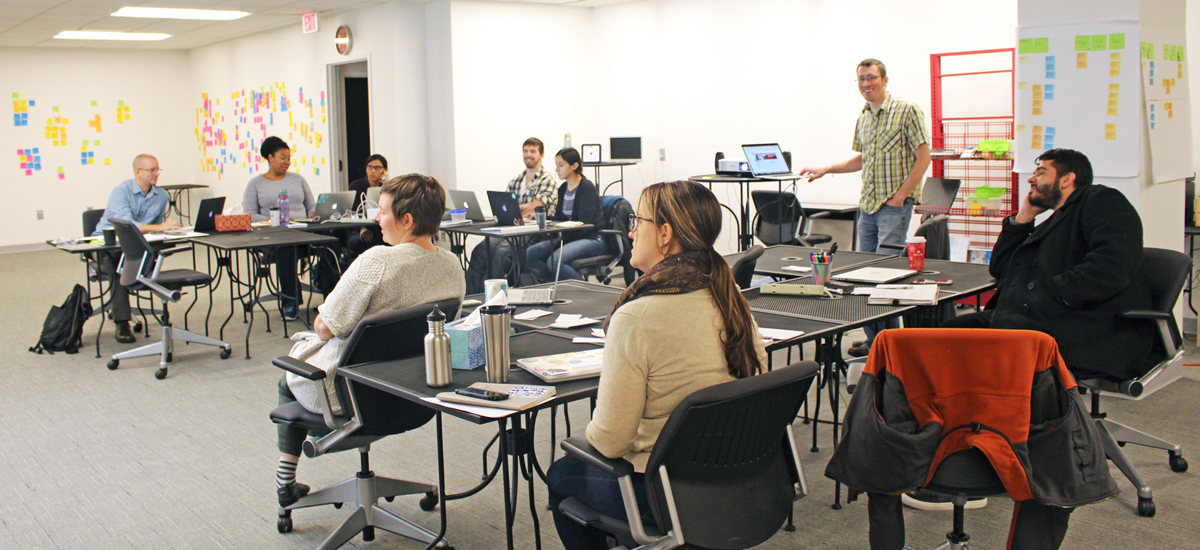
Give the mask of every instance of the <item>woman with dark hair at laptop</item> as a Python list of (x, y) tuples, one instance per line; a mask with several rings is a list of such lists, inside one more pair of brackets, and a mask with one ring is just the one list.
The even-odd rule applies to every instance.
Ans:
[[(289, 219), (307, 219), (315, 209), (315, 198), (309, 185), (299, 173), (289, 172), (291, 151), (288, 145), (279, 137), (271, 136), (264, 140), (260, 148), (261, 157), (268, 162), (268, 171), (249, 179), (243, 198), (243, 212), (251, 216), (251, 221), (258, 222), (269, 220), (271, 209), (278, 207), (279, 193), (286, 189), (289, 201)], [(293, 320), (297, 319), (300, 285), (296, 270), (296, 253), (293, 247), (279, 247), (276, 252), (276, 271), (281, 297), (281, 310), (284, 320)]]
[(606, 247), (599, 231), (605, 226), (597, 187), (583, 176), (581, 156), (575, 148), (564, 148), (556, 153), (555, 164), (557, 175), (566, 181), (559, 188), (554, 212), (547, 215), (547, 221), (577, 221), (595, 226), (588, 229), (564, 232), (561, 237), (534, 244), (527, 249), (527, 262), (534, 274), (544, 283), (560, 279), (584, 280), (583, 276), (568, 264), (573, 261), (602, 254)]
[[(356, 193), (352, 209), (356, 212), (365, 199), (368, 189), (382, 186), (387, 179), (388, 164), (386, 158), (378, 154), (373, 154), (367, 158), (365, 166), (366, 177), (352, 181), (349, 185), (349, 190)], [(348, 256), (352, 259), (366, 250), (382, 243), (381, 236), (377, 227), (363, 227), (357, 233), (350, 236), (346, 243), (349, 252)], [(376, 204), (370, 207), (378, 207)]]
[[(314, 333), (300, 333), (288, 355), (333, 374), (344, 343), (362, 319), (373, 314), (453, 298), (463, 299), (465, 291), (464, 273), (456, 256), (435, 246), (432, 241), (440, 226), (445, 204), (445, 191), (435, 178), (419, 174), (411, 174), (395, 178), (383, 185), (377, 219), (382, 230), (382, 240), (391, 246), (375, 247), (365, 252), (349, 266), (333, 291), (329, 293), (313, 323)], [(308, 485), (296, 483), (295, 474), (307, 430), (280, 423), (277, 428), (277, 444), (280, 455), (276, 473), (278, 503), (283, 508), (309, 493)], [(310, 412), (323, 413), (321, 395), (326, 393), (332, 413), (339, 414), (343, 405), (338, 399), (331, 375), (320, 381), (312, 381), (287, 373), (278, 383), (279, 405), (297, 401)]]

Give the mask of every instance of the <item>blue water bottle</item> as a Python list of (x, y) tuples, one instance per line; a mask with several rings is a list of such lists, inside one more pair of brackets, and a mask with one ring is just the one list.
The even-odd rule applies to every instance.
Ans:
[(288, 195), (286, 189), (281, 189), (279, 195), (278, 203), (280, 227), (289, 227), (290, 209)]

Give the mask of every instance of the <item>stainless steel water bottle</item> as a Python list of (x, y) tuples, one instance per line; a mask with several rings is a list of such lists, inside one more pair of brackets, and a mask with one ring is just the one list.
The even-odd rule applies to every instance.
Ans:
[(429, 332), (424, 339), (425, 361), (427, 385), (437, 388), (452, 384), (452, 372), (450, 338), (445, 331), (445, 324), (446, 316), (436, 307), (427, 317)]

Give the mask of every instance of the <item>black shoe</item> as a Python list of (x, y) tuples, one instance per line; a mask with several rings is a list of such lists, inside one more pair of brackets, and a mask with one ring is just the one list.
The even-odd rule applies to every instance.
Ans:
[(124, 321), (122, 322), (116, 322), (116, 329), (117, 327), (115, 338), (118, 343), (128, 344), (136, 342), (136, 338), (132, 332), (129, 321)]
[(309, 493), (310, 489), (309, 485), (298, 483), (292, 483), (277, 488), (278, 503), (281, 508), (285, 508), (295, 503)]
[(858, 358), (859, 357), (865, 357), (869, 355), (869, 348), (864, 345), (862, 346), (853, 346), (847, 349), (846, 354), (852, 357)]

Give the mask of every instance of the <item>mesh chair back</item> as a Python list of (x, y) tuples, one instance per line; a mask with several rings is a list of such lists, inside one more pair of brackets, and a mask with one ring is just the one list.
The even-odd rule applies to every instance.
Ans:
[(646, 475), (647, 490), (657, 523), (665, 533), (671, 524), (659, 466), (666, 466), (680, 520), (683, 537), (689, 545), (717, 549), (748, 548), (769, 539), (782, 525), (797, 495), (794, 485), (799, 479), (792, 462), (786, 429), (795, 418), (817, 371), (816, 363), (805, 362), (794, 366), (700, 390), (686, 398), (677, 406), (660, 434), (648, 463)]
[(799, 232), (803, 211), (795, 195), (788, 193), (780, 193), (776, 191), (752, 191), (751, 195), (756, 209), (757, 222), (754, 228), (755, 236), (766, 245), (784, 244), (793, 242)]
[(102, 219), (105, 212), (105, 209), (94, 209), (84, 211), (82, 215), (83, 232), (82, 236), (91, 236), (95, 231), (97, 226)]
[(762, 255), (765, 249), (762, 245), (755, 245), (739, 258), (731, 268), (736, 284), (742, 289), (746, 289), (750, 287), (752, 283), (754, 270), (755, 270), (757, 261)]
[(1191, 270), (1192, 262), (1189, 256), (1180, 252), (1163, 249), (1147, 247), (1143, 249), (1143, 272), (1150, 290), (1153, 306), (1156, 311), (1168, 313), (1172, 312), (1184, 286)]
[(120, 247), (124, 258), (124, 262), (120, 279), (120, 284), (127, 287), (137, 284), (138, 268), (145, 254), (150, 252), (150, 257), (142, 267), (142, 276), (149, 277), (153, 274), (154, 262), (156, 255), (137, 225), (130, 221), (111, 217), (110, 221), (116, 231)]
[(917, 229), (914, 235), (926, 238), (926, 258), (937, 260), (950, 260), (950, 243), (948, 223), (949, 218), (945, 215), (937, 215), (924, 220)]

